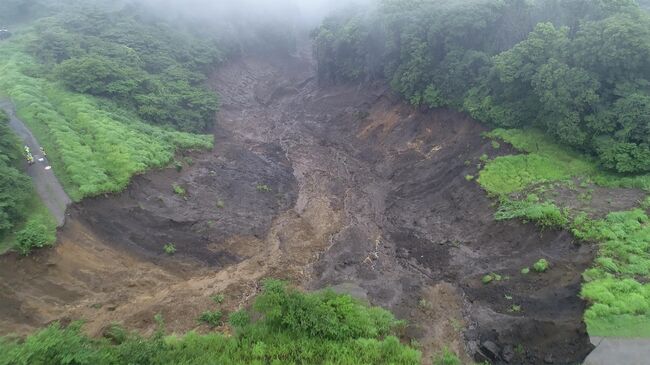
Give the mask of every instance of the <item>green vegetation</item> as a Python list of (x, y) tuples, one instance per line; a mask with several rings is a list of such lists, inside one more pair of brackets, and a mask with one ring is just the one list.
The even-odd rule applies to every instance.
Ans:
[(272, 191), (272, 190), (268, 185), (264, 184), (257, 184), (256, 189), (258, 192), (262, 192), (267, 193)]
[(238, 311), (230, 315), (229, 322), (235, 333), (232, 337), (219, 333), (201, 335), (191, 332), (181, 336), (165, 336), (162, 327), (151, 338), (144, 338), (115, 326), (106, 332), (106, 338), (94, 340), (82, 334), (80, 323), (75, 323), (65, 328), (55, 324), (29, 337), (24, 341), (14, 341), (8, 338), (0, 342), (0, 364), (23, 365), (53, 365), (74, 364), (78, 365), (147, 364), (307, 364), (311, 363), (362, 364), (420, 364), (420, 352), (400, 343), (393, 335), (396, 327), (400, 325), (389, 312), (379, 308), (370, 308), (358, 302), (348, 295), (340, 295), (329, 291), (306, 294), (287, 288), (283, 283), (276, 281), (267, 281), (262, 292), (256, 300), (252, 310)]
[(533, 270), (539, 273), (541, 273), (546, 272), (549, 268), (549, 264), (547, 260), (542, 258), (533, 264)]
[(12, 248), (24, 255), (28, 255), (35, 248), (51, 246), (55, 240), (56, 223), (50, 213), (37, 196), (30, 178), (22, 172), (22, 166), (24, 159), (21, 145), (18, 139), (8, 125), (8, 118), (4, 111), (0, 111), (0, 253)]
[(568, 222), (568, 214), (559, 208), (555, 204), (548, 202), (540, 202), (540, 198), (534, 194), (529, 194), (525, 200), (518, 200), (504, 199), (495, 215), (495, 219), (500, 220), (507, 220), (517, 218), (527, 221), (535, 222), (543, 228), (563, 228)]
[(175, 254), (177, 250), (176, 249), (175, 245), (172, 243), (168, 243), (163, 246), (163, 250), (166, 254), (171, 255)]
[(650, 320), (650, 259), (650, 220), (644, 211), (638, 209), (632, 211), (610, 213), (605, 219), (594, 221), (583, 215), (577, 218), (573, 225), (573, 234), (583, 239), (601, 242), (596, 264), (582, 275), (586, 283), (582, 289), (581, 295), (592, 304), (584, 315), (590, 330), (593, 335), (642, 336), (650, 336), (649, 326)]
[(184, 189), (181, 185), (174, 183), (176, 184), (172, 184), (172, 189), (175, 194), (181, 197), (185, 197), (187, 194), (187, 192), (185, 188)]
[(441, 352), (433, 357), (433, 365), (462, 365), (461, 361), (456, 354), (447, 348), (444, 348)]
[(204, 311), (198, 319), (198, 321), (206, 324), (210, 326), (211, 327), (216, 327), (222, 324), (223, 312), (220, 310), (216, 310), (214, 311)]
[[(650, 284), (650, 233), (647, 214), (640, 209), (627, 212), (611, 212), (605, 219), (593, 221), (585, 212), (569, 212), (548, 201), (544, 201), (536, 194), (523, 192), (536, 188), (553, 189), (558, 183), (569, 187), (579, 185), (583, 188), (589, 188), (588, 181), (601, 186), (620, 187), (632, 187), (650, 190), (650, 179), (648, 175), (620, 175), (601, 171), (591, 158), (555, 143), (547, 136), (533, 130), (509, 130), (497, 129), (490, 133), (491, 137), (502, 139), (529, 154), (499, 157), (489, 162), (481, 172), (478, 181), (489, 194), (499, 197), (501, 204), (495, 216), (499, 219), (517, 218), (535, 222), (543, 227), (570, 228), (575, 237), (584, 241), (598, 242), (600, 249), (594, 265), (583, 274), (585, 282), (580, 295), (591, 304), (584, 315), (590, 334), (601, 336), (649, 336), (650, 312), (648, 307)], [(548, 262), (540, 260), (533, 267), (533, 271), (542, 272), (548, 269)], [(540, 164), (525, 163), (536, 159), (544, 162)], [(521, 274), (526, 274), (531, 270), (525, 267)], [(519, 171), (513, 166), (522, 166)]]
[(125, 188), (133, 175), (155, 167), (163, 167), (172, 160), (177, 148), (210, 148), (212, 144), (211, 137), (193, 135), (163, 129), (145, 124), (128, 112), (95, 98), (66, 91), (47, 79), (28, 75), (30, 69), (37, 67), (32, 58), (25, 54), (15, 45), (8, 43), (0, 45), (0, 90), (8, 94), (16, 105), (20, 117), (30, 128), (48, 152), (48, 157), (58, 177), (73, 200), (106, 192), (117, 192)]
[(491, 283), (494, 279), (494, 277), (492, 275), (488, 274), (484, 276), (483, 276), (482, 280), (481, 280), (483, 284), (487, 284)]
[(212, 301), (216, 303), (217, 304), (221, 304), (224, 302), (225, 298), (226, 297), (222, 294), (218, 294), (211, 297)]
[[(559, 143), (583, 150), (594, 156), (600, 166), (622, 173), (650, 172), (650, 131), (645, 127), (650, 119), (650, 99), (648, 95), (650, 76), (650, 15), (640, 9), (634, 0), (604, 0), (598, 1), (570, 0), (500, 1), (440, 1), (384, 0), (370, 13), (367, 9), (349, 10), (328, 18), (314, 34), (320, 79), (328, 81), (359, 80), (370, 78), (385, 78), (393, 89), (414, 105), (430, 107), (450, 106), (467, 111), (475, 118), (496, 126), (508, 128), (536, 127)], [(549, 162), (532, 159), (528, 163), (536, 167)]]
[(521, 274), (526, 275), (530, 272), (530, 268), (528, 267), (526, 267), (521, 270)]

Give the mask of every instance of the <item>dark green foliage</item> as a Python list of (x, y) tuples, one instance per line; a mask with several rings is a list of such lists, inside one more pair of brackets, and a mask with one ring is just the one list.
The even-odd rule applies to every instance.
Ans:
[(510, 0), (497, 2), (482, 0), (470, 2), (454, 1), (437, 2), (405, 0), (385, 0), (371, 13), (350, 11), (326, 20), (315, 35), (319, 68), (329, 79), (350, 80), (384, 77), (396, 91), (413, 104), (430, 107), (451, 106), (464, 109), (477, 119), (502, 127), (534, 127), (542, 129), (556, 140), (594, 155), (604, 167), (623, 173), (650, 172), (650, 130), (647, 126), (650, 116), (650, 16), (639, 8), (633, 0), (544, 0), (532, 1)]
[[(216, 333), (201, 335), (191, 332), (181, 337), (164, 337), (161, 329), (152, 338), (144, 338), (113, 325), (105, 333), (105, 339), (93, 340), (82, 334), (78, 322), (64, 329), (55, 324), (29, 337), (23, 342), (17, 342), (6, 339), (0, 342), (0, 365), (61, 365), (176, 364), (193, 365), (216, 364), (398, 364), (411, 365), (420, 364), (420, 352), (401, 344), (396, 337), (391, 336), (391, 327), (397, 323), (390, 313), (378, 308), (368, 308), (349, 297), (328, 292), (305, 294), (289, 289), (282, 283), (275, 281), (267, 281), (254, 306), (258, 312), (253, 315), (244, 310), (231, 314), (230, 321), (237, 334), (231, 337)], [(450, 353), (444, 355), (446, 359), (454, 359)], [(259, 319), (251, 322), (251, 317)]]
[(0, 111), (0, 238), (10, 232), (17, 222), (24, 218), (26, 213), (27, 203), (31, 194), (33, 193), (30, 179), (17, 168), (22, 161), (20, 144), (17, 138), (8, 126), (8, 118), (4, 111)]
[(170, 125), (179, 130), (195, 132), (205, 131), (211, 127), (218, 105), (216, 94), (205, 87), (206, 75), (222, 58), (214, 40), (175, 28), (162, 22), (143, 19), (139, 8), (127, 8), (116, 11), (82, 8), (72, 8), (53, 17), (40, 20), (36, 25), (33, 39), (26, 49), (47, 67), (54, 67), (54, 77), (69, 89), (74, 91), (117, 100), (120, 105), (134, 110), (143, 120), (160, 125)]

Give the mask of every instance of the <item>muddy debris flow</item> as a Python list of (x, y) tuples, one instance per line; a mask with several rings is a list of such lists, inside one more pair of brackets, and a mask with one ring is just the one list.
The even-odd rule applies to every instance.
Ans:
[[(153, 315), (162, 312), (170, 331), (179, 332), (199, 328), (195, 317), (210, 305), (209, 295), (226, 293), (225, 305), (233, 309), (248, 304), (265, 276), (284, 278), (307, 289), (335, 288), (388, 308), (410, 323), (404, 335), (419, 341), (426, 361), (444, 346), (476, 360), (512, 364), (579, 363), (592, 348), (582, 318), (586, 304), (578, 298), (582, 272), (589, 266), (594, 253), (588, 245), (576, 245), (568, 232), (538, 230), (533, 224), (494, 221), (494, 204), (474, 181), (466, 181), (483, 154), (496, 155), (511, 152), (506, 145), (495, 151), (481, 134), (486, 129), (464, 114), (446, 110), (423, 112), (400, 103), (381, 83), (358, 85), (318, 85), (310, 48), (304, 47), (292, 57), (268, 56), (238, 58), (221, 67), (209, 80), (223, 102), (215, 130), (215, 148), (212, 152), (187, 154), (182, 168), (171, 168), (138, 176), (122, 194), (86, 200), (72, 207), (56, 248), (22, 259), (11, 255), (0, 257), (1, 303), (0, 328), (4, 332), (25, 333), (53, 320), (84, 318), (89, 332), (96, 335), (115, 320), (146, 333), (154, 328)], [(541, 258), (547, 258), (553, 268), (543, 275), (521, 275), (521, 270)], [(502, 279), (486, 285), (480, 281), (487, 273), (498, 273)], [(167, 242), (176, 245), (176, 255), (166, 255), (162, 248)], [(184, 194), (174, 193), (173, 185), (183, 187)]]

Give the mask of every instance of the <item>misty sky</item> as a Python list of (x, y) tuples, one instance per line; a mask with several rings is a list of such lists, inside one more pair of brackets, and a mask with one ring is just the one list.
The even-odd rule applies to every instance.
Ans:
[(135, 2), (143, 2), (153, 6), (161, 11), (168, 12), (172, 15), (181, 15), (202, 18), (217, 17), (222, 16), (264, 20), (292, 18), (308, 25), (315, 25), (325, 16), (331, 12), (349, 5), (373, 2), (373, 0), (135, 0)]

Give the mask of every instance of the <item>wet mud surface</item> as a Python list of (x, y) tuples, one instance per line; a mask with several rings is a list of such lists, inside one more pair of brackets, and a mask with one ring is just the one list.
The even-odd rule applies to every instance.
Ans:
[[(196, 321), (198, 314), (210, 306), (210, 294), (226, 293), (226, 306), (232, 310), (249, 303), (264, 277), (279, 277), (312, 290), (330, 286), (388, 308), (410, 323), (404, 335), (420, 342), (426, 362), (445, 345), (471, 359), (514, 364), (579, 363), (592, 349), (581, 318), (586, 304), (579, 299), (580, 275), (593, 259), (592, 246), (575, 244), (567, 232), (539, 231), (534, 225), (493, 220), (494, 204), (467, 174), (476, 174), (480, 156), (509, 153), (507, 146), (495, 151), (480, 135), (486, 129), (465, 115), (447, 110), (423, 112), (401, 104), (382, 84), (325, 86), (317, 83), (309, 49), (304, 48), (293, 58), (271, 56), (236, 59), (220, 68), (210, 81), (223, 100), (212, 153), (191, 153), (180, 171), (171, 168), (136, 177), (130, 187), (121, 194), (87, 200), (73, 207), (55, 250), (43, 251), (30, 258), (0, 257), (1, 303), (0, 319), (1, 331), (22, 333), (50, 321), (63, 318), (86, 318), (90, 333), (98, 333), (113, 320), (146, 332), (154, 329), (153, 314), (162, 312), (171, 331), (204, 330)], [(522, 275), (520, 270), (545, 257), (552, 264), (548, 273)], [(174, 243), (177, 253), (171, 256), (162, 252), (164, 243)], [(486, 285), (480, 280), (490, 272), (502, 278)], [(186, 194), (175, 194), (172, 185), (182, 186)]]

